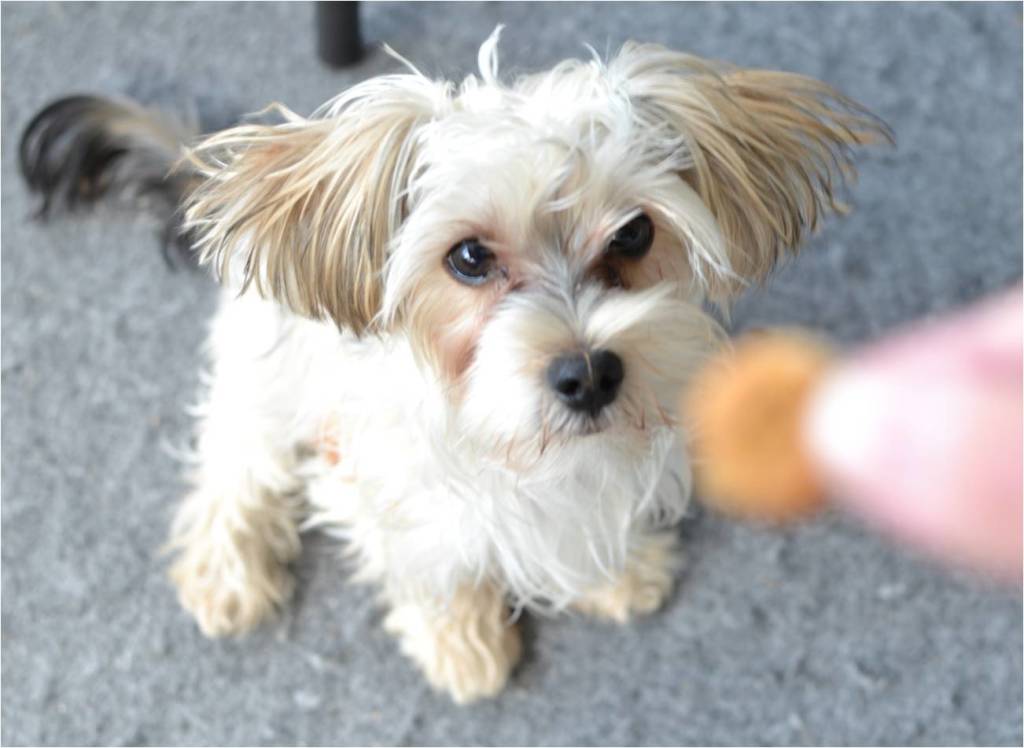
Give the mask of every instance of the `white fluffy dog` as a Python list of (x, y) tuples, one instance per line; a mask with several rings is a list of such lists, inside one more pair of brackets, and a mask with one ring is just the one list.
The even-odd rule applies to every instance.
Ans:
[(690, 483), (677, 395), (696, 365), (724, 339), (704, 304), (724, 304), (748, 283), (759, 279), (837, 204), (832, 188), (853, 173), (848, 148), (887, 136), (884, 125), (822, 83), (794, 74), (730, 68), (650, 45), (627, 44), (613, 60), (570, 61), (507, 85), (497, 77), (497, 32), (479, 50), (480, 75), (455, 86), (413, 72), (368, 79), (305, 118), (279, 107), (284, 123), (241, 125), (194, 142), (170, 179), (166, 172), (190, 137), (170, 122), (127, 102), (76, 96), (52, 104), (28, 127), (22, 146), (23, 170), (32, 188), (74, 204), (117, 188), (156, 192), (183, 206), (185, 239), (226, 284), (209, 343), (212, 370), (200, 416), (193, 488), (180, 508), (170, 541), (178, 553), (171, 572), (182, 602), (208, 636), (235, 634), (257, 624), (288, 599), (301, 528), (317, 525), (343, 538), (362, 579), (377, 584), (389, 611), (385, 624), (434, 685), (462, 703), (500, 691), (521, 652), (511, 607), (576, 608), (621, 621), (656, 609), (668, 595), (679, 559), (670, 525), (685, 510)]

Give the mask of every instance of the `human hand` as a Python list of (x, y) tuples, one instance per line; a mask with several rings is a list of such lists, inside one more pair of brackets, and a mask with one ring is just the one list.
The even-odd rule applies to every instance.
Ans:
[(805, 444), (838, 502), (893, 536), (952, 563), (968, 565), (1010, 581), (1021, 582), (1022, 556), (1022, 288), (951, 317), (867, 348), (838, 366), (818, 388), (807, 410)]

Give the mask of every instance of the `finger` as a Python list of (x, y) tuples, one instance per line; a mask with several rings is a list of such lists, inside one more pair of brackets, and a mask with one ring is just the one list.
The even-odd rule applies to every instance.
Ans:
[(1022, 322), (1021, 292), (1019, 288), (1009, 295), (954, 319), (899, 337), (869, 350), (835, 371), (823, 384), (809, 406), (806, 443), (840, 501), (875, 524), (947, 560), (970, 564), (1010, 580), (1021, 578)]

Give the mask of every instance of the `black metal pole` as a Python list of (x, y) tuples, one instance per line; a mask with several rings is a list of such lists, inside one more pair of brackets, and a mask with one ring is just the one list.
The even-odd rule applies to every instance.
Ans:
[(329, 66), (338, 68), (354, 64), (362, 57), (362, 42), (359, 24), (359, 2), (339, 1), (341, 2), (316, 2), (317, 47), (320, 58)]

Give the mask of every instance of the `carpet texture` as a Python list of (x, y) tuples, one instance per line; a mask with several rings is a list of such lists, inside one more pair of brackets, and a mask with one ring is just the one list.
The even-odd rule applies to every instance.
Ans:
[(745, 65), (794, 70), (825, 79), (880, 114), (896, 131), (899, 147), (864, 153), (851, 216), (834, 220), (764, 288), (746, 293), (733, 314), (734, 330), (777, 324), (809, 325), (851, 345), (1005, 287), (1021, 278), (1021, 8), (1019, 4), (677, 4), (381, 4), (363, 8), (365, 38), (376, 46), (360, 65), (339, 73), (323, 68), (314, 55), (313, 8), (308, 4), (2, 4), (2, 613), (2, 743), (173, 744), (733, 744), (1022, 743), (1021, 598), (965, 575), (948, 573), (837, 515), (782, 531), (735, 525), (706, 512), (685, 524), (689, 563), (678, 593), (663, 613), (625, 629), (580, 618), (527, 620), (527, 657), (500, 699), (461, 709), (431, 691), (383, 631), (370, 590), (348, 584), (332, 544), (309, 538), (295, 604), (277, 621), (240, 640), (207, 641), (177, 605), (158, 552), (183, 485), (173, 453), (188, 444), (204, 330), (216, 298), (213, 284), (196, 272), (169, 272), (156, 248), (154, 221), (116, 209), (40, 225), (16, 169), (16, 139), (31, 114), (54, 97), (73, 92), (131, 93), (153, 101), (193, 101), (204, 120), (215, 125), (277, 99), (304, 114), (355, 81), (399, 68), (378, 46), (385, 41), (430, 74), (462, 76), (475, 66), (477, 46), (499, 22), (507, 25), (501, 48), (505, 74), (534, 70), (585, 52), (583, 41), (604, 52), (631, 37)]

